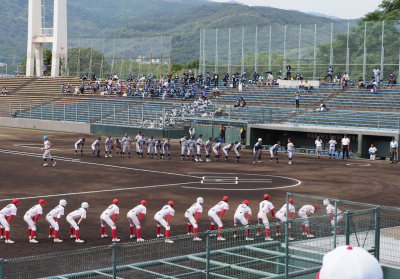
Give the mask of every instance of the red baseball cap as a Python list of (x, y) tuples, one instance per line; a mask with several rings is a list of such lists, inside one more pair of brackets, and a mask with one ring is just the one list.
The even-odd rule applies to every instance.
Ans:
[(43, 200), (45, 199), (40, 199), (39, 202), (39, 204), (48, 204)]
[(14, 204), (20, 204), (21, 202), (17, 199), (15, 199), (11, 202)]

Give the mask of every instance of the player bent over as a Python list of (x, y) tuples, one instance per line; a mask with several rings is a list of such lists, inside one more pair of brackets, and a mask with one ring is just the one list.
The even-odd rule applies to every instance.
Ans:
[(120, 153), (122, 158), (122, 142), (118, 139), (116, 139), (114, 143), (116, 150), (117, 158), (119, 158), (119, 155)]
[(161, 160), (162, 158), (162, 150), (163, 144), (162, 140), (158, 140), (155, 145), (155, 159), (157, 159), (157, 152), (159, 155)]
[(118, 208), (119, 200), (114, 198), (113, 203), (113, 204), (108, 207), (101, 215), (100, 217), (101, 225), (101, 238), (106, 238), (107, 236), (105, 233), (105, 224), (107, 223), (111, 228), (112, 235), (113, 237), (112, 242), (118, 242), (121, 240), (116, 237), (116, 227), (115, 223), (117, 216), (119, 213), (119, 206)]
[(10, 227), (10, 223), (13, 218), (17, 213), (17, 208), (20, 203), (18, 199), (14, 199), (11, 204), (10, 204), (3, 208), (0, 212), (0, 239), (4, 239), (3, 231), (5, 230), (5, 243), (10, 244), (14, 243), (9, 237)]
[[(208, 216), (211, 222), (210, 230), (213, 231), (216, 223), (218, 226), (218, 236), (217, 240), (222, 241), (227, 240), (221, 236), (223, 225), (222, 221), (221, 220), (227, 209), (228, 211), (229, 209), (228, 200), (228, 196), (224, 196), (223, 199), (208, 211)], [(218, 212), (221, 212), (220, 216), (218, 217)]]
[(122, 157), (123, 159), (126, 151), (127, 151), (130, 159), (131, 157), (131, 152), (130, 154), (131, 144), (131, 139), (126, 132), (124, 136), (122, 139), (123, 148), (122, 151)]
[(260, 234), (260, 228), (263, 223), (265, 227), (266, 238), (265, 236), (265, 241), (270, 241), (274, 240), (269, 236), (270, 231), (269, 222), (267, 215), (270, 211), (271, 213), (273, 223), (275, 220), (274, 211), (273, 209), (274, 207), (272, 203), (268, 201), (270, 197), (267, 193), (264, 196), (264, 201), (261, 202), (259, 206), (259, 212), (257, 216), (258, 220), (257, 232), (257, 236), (261, 235)]
[(186, 160), (188, 160), (190, 153), (192, 156), (192, 161), (195, 161), (194, 154), (194, 149), (196, 142), (192, 136), (188, 142), (188, 144)]
[[(81, 204), (81, 208), (78, 209), (74, 211), (67, 215), (66, 219), (70, 225), (70, 237), (71, 239), (76, 238), (75, 242), (78, 243), (83, 243), (84, 241), (79, 238), (79, 233), (80, 229), (79, 226), (82, 221), (86, 218), (86, 212), (89, 207), (89, 205), (86, 201)], [(75, 221), (77, 219), (80, 218), (77, 224)], [(74, 232), (74, 228), (75, 230), (75, 235)]]
[(234, 149), (236, 154), (236, 158), (235, 162), (238, 163), (239, 163), (239, 160), (241, 156), (241, 149), (243, 145), (244, 141), (245, 140), (241, 140), (238, 144), (236, 141), (236, 145)]
[(165, 159), (164, 158), (166, 152), (170, 161), (171, 159), (170, 154), (170, 150), (169, 152), (172, 142), (171, 144), (170, 138), (166, 138), (168, 139), (164, 142), (163, 147), (163, 152), (161, 155), (160, 153), (161, 159)]
[[(197, 236), (198, 225), (197, 223), (199, 216), (203, 209), (202, 205), (204, 201), (202, 197), (198, 197), (200, 198), (197, 198), (197, 202), (192, 205), (185, 213), (184, 215), (186, 219), (188, 222), (188, 234), (191, 234), (191, 228), (193, 225), (193, 233), (194, 237), (193, 241), (201, 241), (202, 239), (198, 237)], [(195, 213), (196, 214), (196, 218), (194, 218)]]
[(213, 151), (215, 155), (215, 161), (219, 161), (219, 157), (221, 156), (221, 152), (220, 152), (223, 145), (222, 146), (222, 142), (218, 142), (213, 148)]
[(143, 159), (143, 154), (144, 146), (146, 142), (146, 139), (144, 134), (143, 133), (141, 139), (138, 140), (139, 148), (139, 153), (140, 157), (138, 158)]
[(276, 162), (279, 163), (278, 158), (278, 149), (280, 146), (280, 141), (278, 141), (277, 144), (276, 144), (268, 149), (270, 150), (271, 158), (270, 162), (272, 165), (273, 161), (274, 155), (276, 158)]
[[(55, 237), (54, 238), (54, 242), (58, 243), (63, 241), (58, 238), (59, 229), (59, 225), (58, 222), (62, 215), (64, 215), (64, 209), (67, 204), (66, 200), (65, 199), (61, 199), (58, 206), (57, 206), (46, 215), (46, 219), (47, 221), (50, 225), (49, 230), (49, 238)], [(53, 228), (54, 230), (54, 237), (53, 234)], [(53, 219), (56, 218), (56, 220)]]
[(112, 157), (111, 152), (113, 147), (112, 144), (113, 140), (110, 134), (107, 139), (105, 141), (105, 157), (107, 158), (107, 153), (109, 153), (109, 155), (108, 156), (111, 158)]
[(199, 138), (197, 141), (197, 152), (195, 161), (202, 161), (201, 156), (202, 150), (204, 146), (202, 138), (203, 138), (203, 135), (201, 134), (200, 133)]
[(97, 152), (97, 157), (100, 157), (100, 149), (101, 139), (100, 137), (91, 145), (92, 151), (92, 157), (94, 157), (96, 152)]
[(256, 159), (257, 155), (258, 156), (258, 160), (259, 164), (261, 161), (262, 149), (261, 151), (262, 147), (262, 138), (259, 138), (257, 143), (254, 145), (253, 152), (254, 156), (253, 157), (253, 163), (255, 163)]
[(156, 143), (153, 136), (151, 136), (151, 138), (147, 141), (147, 145), (148, 149), (147, 156), (148, 160), (150, 157), (149, 157), (151, 154), (151, 159), (155, 158), (154, 157), (154, 153), (155, 143)]
[(222, 149), (225, 155), (225, 162), (229, 162), (228, 158), (229, 154), (229, 153), (233, 147), (234, 145), (235, 144), (231, 143), (227, 145)]
[[(246, 200), (240, 204), (235, 212), (234, 217), (234, 237), (236, 237), (236, 229), (239, 223), (240, 222), (244, 227), (245, 225), (246, 240), (254, 240), (254, 239), (249, 237), (249, 228), (250, 224), (249, 221), (251, 214), (251, 210), (249, 206), (249, 202)], [(245, 218), (246, 213), (247, 214), (247, 218)]]
[(43, 138), (44, 142), (44, 147), (41, 149), (46, 151), (44, 152), (43, 156), (44, 162), (45, 162), (43, 166), (46, 167), (48, 165), (47, 160), (48, 157), (53, 163), (53, 168), (56, 164), (56, 163), (53, 159), (50, 153), (50, 150), (52, 146), (51, 142), (48, 140), (48, 136), (44, 136)]
[(205, 148), (206, 158), (206, 162), (211, 162), (210, 156), (211, 154), (211, 150), (213, 141), (212, 137), (209, 137), (209, 139), (206, 143)]
[[(147, 202), (144, 200), (142, 200), (140, 205), (138, 205), (134, 208), (128, 212), (127, 217), (130, 224), (130, 238), (134, 238), (135, 237), (133, 233), (133, 227), (136, 226), (137, 240), (137, 242), (142, 242), (145, 240), (140, 237), (141, 229), (140, 222), (147, 210), (146, 207)], [(139, 214), (139, 218), (137, 217)]]
[(81, 154), (82, 157), (83, 155), (83, 147), (85, 142), (85, 138), (81, 138), (83, 139), (79, 139), (75, 144), (75, 156), (77, 156), (77, 154), (78, 148), (80, 150)]
[[(325, 207), (326, 205), (326, 210), (327, 214), (329, 214), (331, 218), (331, 224), (334, 229), (335, 223), (334, 219), (335, 213), (335, 206), (331, 205), (328, 199), (326, 199), (322, 201)], [(337, 208), (336, 212), (337, 220), (336, 224), (337, 224), (342, 220), (343, 216), (342, 212)], [(338, 234), (338, 230), (336, 233)], [(334, 233), (334, 231), (331, 232)]]
[(294, 144), (292, 143), (290, 138), (288, 139), (287, 148), (288, 156), (289, 160), (288, 164), (292, 164), (292, 159), (294, 148)]
[[(282, 222), (286, 221), (287, 206), (285, 203), (280, 210), (275, 214), (275, 216), (277, 220)], [(291, 198), (289, 198), (289, 219), (291, 219), (293, 215), (294, 212), (295, 214), (295, 208), (293, 205), (293, 199)], [(276, 225), (276, 236), (282, 235), (281, 234), (279, 231), (280, 229), (280, 225)], [(289, 223), (288, 229), (289, 235), (289, 240), (291, 241), (295, 239), (290, 237), (291, 223)]]
[[(166, 231), (165, 234), (165, 242), (167, 243), (171, 243), (175, 242), (171, 240), (169, 238), (170, 231), (170, 227), (169, 222), (172, 216), (174, 216), (175, 210), (173, 209), (174, 203), (173, 201), (169, 201), (167, 205), (166, 205), (159, 211), (155, 214), (154, 219), (156, 221), (157, 225), (157, 238), (162, 237), (164, 236), (161, 232), (161, 226), (165, 227)], [(168, 216), (167, 220), (163, 219), (167, 216)]]
[(317, 205), (303, 205), (305, 206), (301, 207), (298, 213), (298, 216), (303, 219), (302, 223), (303, 235), (307, 235), (308, 238), (312, 238), (315, 236), (310, 234), (309, 223), (309, 217), (316, 212), (318, 208)]
[(39, 218), (42, 213), (43, 215), (43, 211), (42, 209), (46, 203), (43, 199), (40, 199), (38, 204), (32, 207), (32, 208), (27, 211), (23, 218), (28, 225), (29, 237), (29, 242), (32, 243), (38, 243), (38, 242), (35, 238), (36, 227), (36, 223)]
[(179, 141), (181, 148), (181, 160), (184, 160), (185, 159), (185, 155), (187, 147), (187, 137), (186, 133), (182, 139), (181, 137), (180, 143)]

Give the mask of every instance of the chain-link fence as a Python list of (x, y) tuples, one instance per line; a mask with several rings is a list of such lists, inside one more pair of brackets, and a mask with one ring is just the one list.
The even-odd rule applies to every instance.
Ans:
[(290, 64), (292, 78), (298, 71), (307, 79), (323, 79), (327, 74), (328, 65), (332, 65), (334, 70), (334, 76), (338, 73), (347, 72), (353, 80), (357, 80), (361, 76), (368, 81), (373, 75), (373, 70), (376, 65), (381, 71), (380, 79), (388, 80), (391, 72), (400, 75), (400, 50), (399, 21), (371, 22), (358, 21), (360, 22), (337, 22), (330, 24), (321, 24), (251, 27), (220, 29), (201, 29), (200, 34), (200, 72), (239, 73), (247, 72), (247, 79), (251, 78), (254, 71), (261, 73), (271, 71), (275, 77), (279, 72), (286, 78), (286, 65)]

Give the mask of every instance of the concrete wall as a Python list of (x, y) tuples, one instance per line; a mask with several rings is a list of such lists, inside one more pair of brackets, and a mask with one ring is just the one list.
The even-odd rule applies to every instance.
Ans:
[(82, 123), (66, 122), (56, 121), (42, 120), (30, 119), (18, 118), (0, 117), (0, 126), (17, 128), (34, 129), (51, 131), (55, 131), (76, 133), (89, 134), (90, 132), (90, 124)]

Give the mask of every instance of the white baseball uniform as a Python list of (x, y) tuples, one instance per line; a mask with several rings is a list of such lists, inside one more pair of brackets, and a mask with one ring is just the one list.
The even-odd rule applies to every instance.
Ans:
[(329, 154), (335, 154), (336, 148), (336, 144), (337, 144), (336, 140), (331, 139), (329, 142), (329, 147), (330, 145), (329, 150)]
[[(334, 218), (335, 210), (335, 209), (334, 205), (330, 204), (329, 203), (326, 207), (326, 212), (331, 215), (331, 218)], [(338, 224), (343, 217), (343, 215), (341, 211), (337, 208), (337, 212), (336, 210), (337, 216), (337, 222)], [(334, 219), (332, 219), (331, 222), (332, 226), (334, 226)]]
[[(247, 220), (247, 216), (248, 214), (252, 215), (251, 210), (247, 205), (242, 203), (243, 204), (240, 204), (235, 212), (234, 217), (234, 226), (236, 226), (240, 223), (245, 226), (248, 226), (249, 224)], [(245, 216), (246, 214), (246, 218)]]
[(54, 228), (53, 229), (58, 231), (59, 230), (59, 226), (58, 222), (55, 221), (54, 218), (61, 218), (62, 215), (64, 215), (64, 207), (60, 205), (58, 205), (46, 215), (46, 219), (50, 225), (50, 228)]
[(206, 143), (205, 150), (206, 156), (209, 156), (211, 152), (212, 143), (213, 143), (212, 141), (208, 140)]
[(52, 159), (52, 157), (50, 153), (50, 150), (51, 142), (47, 140), (45, 141), (44, 142), (44, 149), (45, 151), (43, 155), (43, 159), (50, 158), (48, 159)]
[(213, 148), (213, 153), (214, 151), (215, 155), (219, 155), (219, 152), (222, 146), (223, 146), (222, 142), (219, 142), (215, 144)]
[(145, 206), (141, 204), (139, 205), (138, 205), (127, 213), (127, 217), (131, 227), (136, 226), (137, 230), (141, 228), (139, 220), (137, 216), (142, 214), (146, 214), (147, 210)]
[(242, 144), (240, 141), (235, 147), (234, 149), (237, 156), (240, 156), (241, 155), (240, 152), (242, 145)]
[(227, 155), (228, 157), (228, 152), (232, 149), (233, 145), (229, 144), (223, 147), (223, 151), (226, 157)]
[(111, 148), (113, 140), (112, 138), (107, 138), (105, 141), (105, 151), (107, 152), (111, 152)]
[(211, 225), (213, 225), (217, 224), (219, 228), (220, 227), (223, 227), (223, 224), (219, 216), (218, 217), (218, 213), (223, 211), (224, 210), (229, 210), (229, 205), (225, 201), (221, 201), (218, 203), (208, 211), (208, 216), (211, 222)]
[(112, 229), (116, 229), (113, 219), (111, 219), (114, 215), (115, 214), (119, 214), (119, 208), (116, 204), (112, 204), (104, 211), (103, 212), (100, 217), (101, 225), (101, 227), (105, 227), (106, 222)]
[(31, 230), (36, 231), (36, 225), (34, 224), (34, 220), (38, 214), (43, 214), (42, 206), (39, 204), (37, 204), (27, 211), (23, 218), (28, 225), (28, 226)]
[(315, 213), (315, 209), (314, 206), (310, 205), (305, 205), (301, 207), (298, 213), (298, 215), (303, 221), (302, 223), (307, 227), (309, 226), (309, 222), (308, 215), (311, 213)]
[(141, 135), (136, 135), (135, 139), (136, 143), (136, 152), (139, 153), (140, 153), (139, 139), (140, 141), (142, 137)]
[(166, 230), (170, 230), (170, 226), (169, 226), (164, 218), (170, 215), (173, 216), (174, 216), (175, 210), (169, 205), (165, 205), (163, 208), (154, 215), (154, 219), (157, 223), (158, 228), (159, 227), (161, 226), (165, 227)]
[(125, 153), (127, 151), (129, 154), (130, 152), (130, 147), (131, 139), (128, 135), (128, 137), (123, 137), (121, 141), (122, 141), (123, 148), (122, 152)]
[(197, 142), (193, 139), (190, 139), (188, 142), (187, 156), (189, 156), (191, 152), (192, 155), (194, 155), (194, 147), (196, 143)]
[(81, 149), (84, 144), (83, 139), (79, 139), (75, 144), (75, 150)]
[(186, 152), (187, 146), (187, 140), (185, 137), (180, 140), (181, 148), (181, 153), (183, 156)]
[[(275, 214), (276, 219), (283, 222), (286, 221), (287, 217), (286, 215), (287, 211), (287, 206), (285, 203), (280, 210)], [(289, 204), (289, 213), (295, 213), (295, 207), (291, 204)]]
[(198, 226), (195, 217), (194, 219), (194, 215), (198, 213), (199, 211), (200, 213), (204, 210), (203, 209), (202, 205), (198, 203), (194, 203), (185, 213), (184, 215), (189, 224), (193, 226), (193, 228), (198, 228)]
[(79, 226), (78, 225), (75, 221), (76, 219), (85, 218), (86, 218), (86, 209), (84, 208), (80, 208), (72, 212), (67, 215), (66, 219), (70, 225), (72, 227), (76, 230), (79, 230)]
[(96, 151), (100, 149), (100, 145), (101, 141), (100, 140), (96, 140), (91, 146), (91, 147), (93, 151), (97, 150)]
[(287, 144), (287, 148), (288, 158), (291, 159), (293, 155), (293, 150), (291, 149), (294, 149), (294, 144), (291, 142)]
[(139, 148), (141, 155), (143, 152), (144, 146), (146, 142), (146, 138), (144, 137), (143, 137), (138, 140)]
[(155, 140), (153, 139), (149, 139), (147, 142), (148, 150), (148, 154), (152, 154), (152, 155), (154, 154)]
[(159, 153), (162, 154), (162, 151), (163, 143), (160, 139), (160, 141), (157, 141), (155, 147), (156, 147), (155, 150), (155, 154)]
[(197, 141), (197, 155), (201, 156), (202, 151), (202, 147), (203, 141), (200, 137)]
[(17, 213), (17, 206), (16, 208), (15, 204), (9, 204), (0, 211), (0, 224), (5, 230), (6, 231), (10, 231), (10, 227), (7, 218), (12, 215), (15, 216)]
[(376, 159), (376, 155), (377, 149), (376, 147), (370, 147), (369, 150), (370, 153), (371, 151), (370, 155), (370, 159), (372, 160), (375, 160)]
[(264, 224), (265, 226), (265, 227), (269, 228), (269, 221), (267, 215), (274, 207), (272, 203), (267, 200), (265, 200), (261, 202), (259, 206), (259, 211), (257, 216), (259, 225)]

